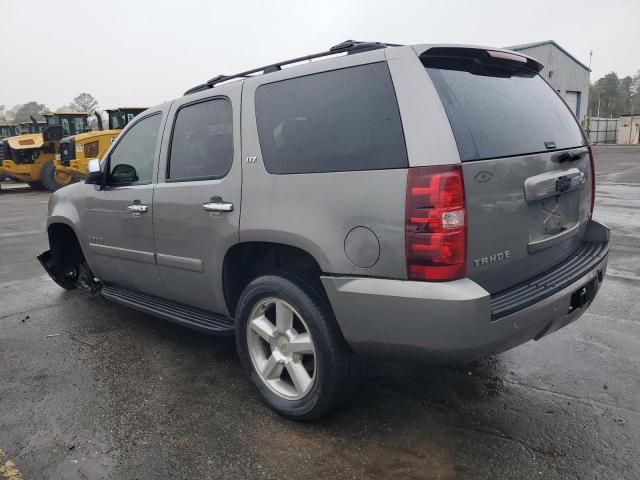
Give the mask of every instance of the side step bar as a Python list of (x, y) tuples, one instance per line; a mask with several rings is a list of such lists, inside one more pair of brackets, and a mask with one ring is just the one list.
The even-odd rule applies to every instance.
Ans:
[(187, 327), (207, 333), (220, 336), (234, 335), (235, 329), (235, 323), (234, 319), (217, 314), (164, 299), (111, 285), (104, 285), (101, 290), (102, 295), (109, 300), (122, 304), (159, 318), (183, 325)]

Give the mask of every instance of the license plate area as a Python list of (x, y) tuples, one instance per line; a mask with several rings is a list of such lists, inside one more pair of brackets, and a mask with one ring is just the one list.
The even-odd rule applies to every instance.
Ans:
[(577, 233), (579, 224), (580, 200), (586, 175), (578, 168), (572, 168), (564, 171), (558, 170), (548, 172), (527, 178), (525, 182), (525, 198), (527, 202), (529, 215), (529, 235), (528, 252), (532, 253), (554, 245)]

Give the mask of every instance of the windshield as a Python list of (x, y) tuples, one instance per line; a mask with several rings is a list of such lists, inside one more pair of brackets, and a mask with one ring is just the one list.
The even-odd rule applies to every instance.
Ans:
[(453, 131), (462, 161), (468, 161), (520, 155), (556, 149), (571, 148), (585, 144), (577, 121), (565, 103), (539, 75), (501, 77), (474, 74), (467, 71), (438, 68), (426, 68), (443, 104)]
[(109, 112), (109, 129), (123, 129), (125, 125), (125, 115), (121, 112), (118, 111), (114, 112)]
[(109, 111), (109, 129), (123, 129), (134, 117), (143, 110), (135, 111)]
[(87, 121), (86, 117), (62, 116), (53, 116), (47, 118), (47, 126), (54, 126), (61, 125), (62, 127), (64, 137), (78, 134), (83, 133), (87, 131)]

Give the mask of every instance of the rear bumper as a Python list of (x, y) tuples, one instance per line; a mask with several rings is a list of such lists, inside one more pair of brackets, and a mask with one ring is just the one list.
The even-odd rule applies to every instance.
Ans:
[(574, 275), (555, 275), (549, 280), (550, 274), (568, 272), (567, 260), (551, 272), (525, 283), (538, 287), (537, 279), (545, 277), (551, 282), (543, 292), (532, 296), (516, 310), (512, 308), (496, 315), (496, 299), (523, 288), (523, 284), (493, 296), (472, 280), (464, 279), (450, 282), (432, 283), (370, 278), (336, 277), (323, 276), (322, 281), (343, 334), (353, 350), (365, 356), (384, 357), (415, 357), (441, 363), (463, 363), (507, 350), (532, 339), (538, 339), (567, 325), (581, 316), (594, 298), (603, 279), (607, 263), (609, 231), (607, 227), (591, 220), (584, 242), (590, 244), (599, 244), (588, 262), (580, 264)]

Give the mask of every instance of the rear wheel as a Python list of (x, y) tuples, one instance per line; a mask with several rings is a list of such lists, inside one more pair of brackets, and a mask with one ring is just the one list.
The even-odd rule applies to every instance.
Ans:
[(43, 165), (41, 172), (41, 181), (46, 189), (53, 192), (71, 183), (73, 179), (71, 175), (65, 172), (57, 171), (52, 160)]
[(360, 363), (343, 338), (328, 303), (317, 286), (303, 277), (290, 274), (260, 276), (249, 284), (240, 297), (237, 314), (236, 343), (240, 358), (263, 401), (278, 413), (296, 420), (312, 420), (322, 417), (345, 401), (355, 392), (360, 380)]

